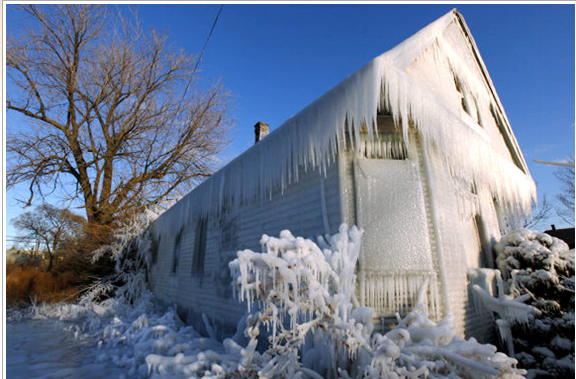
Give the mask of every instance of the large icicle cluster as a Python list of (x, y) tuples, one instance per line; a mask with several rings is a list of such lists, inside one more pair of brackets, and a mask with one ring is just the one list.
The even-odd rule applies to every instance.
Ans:
[[(465, 56), (475, 53), (458, 51), (444, 33), (449, 26), (459, 24), (459, 16), (454, 12), (450, 12), (391, 50), (374, 59), (280, 126), (263, 140), (253, 146), (203, 183), (163, 216), (160, 234), (173, 234), (200, 214), (218, 213), (224, 204), (238, 206), (244, 203), (267, 198), (276, 190), (282, 190), (292, 183), (298, 181), (301, 170), (317, 169), (322, 175), (334, 160), (338, 152), (348, 149), (359, 154), (371, 143), (376, 148), (381, 145), (374, 132), (379, 109), (389, 111), (408, 142), (408, 130), (414, 127), (426, 148), (434, 149), (441, 155), (443, 165), (453, 176), (464, 180), (495, 198), (509, 214), (529, 213), (535, 196), (535, 186), (529, 174), (523, 172), (501, 151), (494, 148), (493, 143), (479, 125), (472, 125), (445, 105), (437, 94), (411, 77), (405, 69), (429, 48), (434, 50), (434, 69), (450, 70), (461, 81), (462, 91), (473, 97), (476, 109), (485, 119), (494, 117), (499, 119), (507, 133), (511, 133), (499, 101), (486, 71), (480, 74), (472, 73)], [(442, 84), (441, 93), (454, 91), (453, 78)], [(368, 140), (361, 136), (362, 127), (368, 131)], [(387, 157), (393, 151), (381, 153)], [(479, 65), (484, 66), (478, 55)]]
[(569, 250), (566, 243), (549, 235), (532, 230), (520, 229), (511, 232), (500, 240), (495, 247), (497, 254), (496, 260), (511, 294), (525, 299), (527, 303), (539, 310), (528, 316), (527, 325), (510, 325), (515, 351), (515, 356), (528, 371), (528, 377), (574, 377), (575, 347), (574, 340), (575, 326), (574, 303), (575, 277), (574, 250)]

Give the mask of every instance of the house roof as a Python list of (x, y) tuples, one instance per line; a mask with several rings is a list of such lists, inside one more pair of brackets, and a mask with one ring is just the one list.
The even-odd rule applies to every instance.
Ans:
[[(164, 214), (161, 218), (170, 218), (167, 229), (178, 231), (183, 223), (197, 215), (218, 211), (227, 203), (237, 204), (252, 200), (254, 196), (267, 197), (276, 189), (283, 189), (292, 182), (298, 181), (299, 168), (316, 169), (322, 174), (334, 160), (338, 152), (346, 148), (345, 141), (350, 141), (353, 150), (358, 150), (360, 145), (360, 125), (374, 126), (379, 109), (390, 110), (397, 125), (406, 137), (410, 127), (415, 127), (425, 146), (434, 146), (443, 153), (445, 166), (455, 176), (486, 188), (510, 212), (529, 212), (535, 196), (535, 187), (501, 104), (472, 36), (463, 18), (456, 10), (452, 10), (392, 49), (374, 59), (345, 79), (273, 131), (265, 138), (237, 157), (205, 181)], [(465, 83), (484, 108), (495, 107), (504, 125), (502, 133), (509, 141), (510, 154), (515, 157), (516, 165), (495, 152), (484, 133), (456, 114), (428, 87), (410, 75), (410, 66), (430, 48), (439, 58), (438, 64), (447, 64), (456, 75), (470, 81)], [(475, 71), (479, 69), (482, 75), (471, 75), (470, 60), (475, 61)], [(374, 138), (373, 127), (367, 127), (370, 138)]]
[(574, 249), (575, 247), (575, 228), (556, 229), (554, 225), (552, 225), (552, 229), (544, 231), (544, 233), (549, 234), (549, 235), (560, 239), (567, 243), (570, 249)]

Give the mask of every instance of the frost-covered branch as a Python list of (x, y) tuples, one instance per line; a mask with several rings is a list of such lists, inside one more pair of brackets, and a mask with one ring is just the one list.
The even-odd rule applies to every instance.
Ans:
[[(368, 347), (367, 343), (371, 330), (361, 333), (365, 326), (351, 319), (353, 305), (354, 287), (356, 279), (355, 270), (360, 250), (360, 241), (363, 230), (353, 227), (349, 231), (346, 224), (342, 224), (337, 234), (327, 239), (320, 238), (319, 243), (323, 250), (311, 240), (293, 236), (289, 231), (282, 231), (279, 238), (264, 235), (261, 240), (264, 252), (258, 253), (247, 250), (238, 252), (238, 258), (229, 264), (238, 292), (239, 299), (247, 301), (249, 311), (255, 301), (260, 309), (257, 314), (263, 325), (271, 330), (269, 354), (277, 356), (262, 369), (268, 375), (278, 375), (290, 364), (293, 371), (300, 368), (298, 355), (303, 346), (309, 332), (324, 333), (335, 355), (339, 346), (345, 346), (345, 359), (349, 360), (361, 347)], [(334, 374), (337, 366), (324, 368)]]
[(80, 301), (84, 303), (90, 303), (103, 296), (115, 291), (117, 296), (126, 298), (130, 303), (146, 291), (147, 285), (147, 272), (150, 266), (150, 250), (151, 238), (149, 228), (150, 224), (172, 204), (167, 204), (163, 206), (154, 206), (134, 215), (123, 223), (123, 225), (114, 233), (112, 244), (104, 246), (93, 252), (92, 261), (97, 261), (105, 255), (109, 255), (115, 264), (115, 270), (113, 274), (96, 280), (90, 287), (86, 289)]

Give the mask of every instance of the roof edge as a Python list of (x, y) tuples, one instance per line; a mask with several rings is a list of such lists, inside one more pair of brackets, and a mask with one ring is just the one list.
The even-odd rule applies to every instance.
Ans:
[(505, 122), (506, 130), (513, 143), (514, 151), (511, 151), (521, 163), (523, 171), (530, 176), (530, 172), (525, 159), (520, 149), (519, 145), (511, 127), (510, 123), (500, 99), (496, 91), (495, 87), (480, 53), (473, 36), (462, 14), (455, 8), (452, 11), (458, 21), (461, 28), (468, 40), (475, 58), (480, 68), (484, 78), (488, 86), (492, 96), (496, 102), (497, 107)]

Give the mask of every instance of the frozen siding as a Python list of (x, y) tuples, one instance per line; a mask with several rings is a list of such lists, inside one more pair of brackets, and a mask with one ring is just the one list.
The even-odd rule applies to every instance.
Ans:
[[(438, 160), (438, 152), (428, 152), (428, 166), (434, 179), (430, 191), (437, 214), (434, 222), (438, 232), (439, 237), (437, 254), (441, 254), (446, 274), (446, 291), (448, 307), (444, 313), (452, 313), (458, 334), (468, 337), (473, 337), (486, 342), (493, 336), (493, 318), (475, 298), (471, 288), (472, 284), (479, 284), (489, 292), (493, 294), (492, 287), (493, 277), (488, 274), (493, 266), (491, 248), (500, 236), (497, 217), (491, 197), (481, 193), (477, 195), (468, 197), (469, 202), (474, 200), (478, 203), (468, 208), (469, 214), (463, 213), (459, 206), (458, 198), (462, 196), (463, 188), (457, 188), (458, 181), (453, 178), (439, 166), (433, 163)], [(477, 246), (475, 256), (471, 256), (471, 246), (470, 239), (477, 236), (471, 236), (464, 232), (466, 228), (474, 227), (473, 222), (478, 222), (477, 237), (481, 246)]]
[[(228, 262), (234, 258), (238, 250), (247, 249), (257, 251), (261, 249), (259, 242), (262, 234), (278, 235), (281, 230), (289, 229), (296, 235), (315, 239), (319, 235), (325, 234), (325, 221), (329, 222), (330, 234), (336, 233), (342, 220), (341, 213), (338, 165), (336, 161), (328, 169), (325, 177), (317, 171), (302, 172), (298, 183), (290, 185), (283, 193), (275, 192), (270, 200), (258, 200), (229, 212), (223, 211), (219, 218), (210, 218), (208, 222), (206, 254), (204, 264), (204, 275), (192, 275), (193, 254), (196, 238), (196, 222), (183, 223), (185, 225), (181, 239), (181, 254), (178, 275), (171, 274), (173, 251), (175, 238), (168, 238), (160, 244), (157, 263), (151, 268), (150, 279), (153, 290), (167, 301), (175, 303), (188, 314), (187, 321), (202, 330), (204, 325), (200, 318), (202, 313), (206, 314), (210, 322), (219, 329), (220, 336), (229, 335), (238, 319), (245, 313), (246, 307), (233, 298), (228, 267)], [(324, 218), (324, 203), (326, 208), (327, 219)]]
[(436, 260), (443, 271), (446, 289), (442, 296), (445, 297), (443, 309), (444, 316), (450, 313), (454, 316), (455, 327), (459, 334), (463, 335), (464, 328), (465, 308), (467, 297), (466, 257), (463, 253), (463, 247), (459, 232), (461, 227), (459, 214), (456, 201), (456, 192), (453, 181), (448, 173), (442, 169), (442, 165), (438, 164), (440, 160), (437, 153), (427, 148), (427, 166), (432, 177), (430, 190), (430, 197), (434, 199), (431, 206), (435, 208), (436, 216), (434, 220), (434, 226), (437, 230), (438, 238), (437, 242)]
[[(491, 334), (491, 315), (476, 308), (469, 287), (468, 269), (480, 269), (493, 267), (491, 246), (500, 236), (497, 217), (494, 210), (493, 197), (498, 196), (484, 182), (477, 180), (470, 181), (467, 173), (452, 169), (443, 163), (447, 157), (460, 160), (449, 151), (428, 145), (423, 147), (423, 164), (430, 177), (426, 206), (428, 215), (432, 214), (430, 235), (435, 255), (434, 259), (440, 281), (446, 286), (442, 291), (444, 298), (443, 314), (452, 313), (459, 334), (478, 337)], [(446, 45), (430, 44), (406, 69), (406, 73), (429, 91), (453, 114), (460, 118), (473, 134), (492, 151), (499, 161), (495, 166), (523, 165), (514, 160), (514, 148), (506, 140), (508, 132), (502, 124), (506, 117), (501, 113), (499, 102), (473, 52), (473, 46), (468, 43), (459, 24), (453, 21), (442, 32), (442, 38)], [(452, 141), (465, 149), (473, 146), (459, 141)], [(444, 56), (441, 50), (449, 46), (452, 52)], [(460, 57), (458, 62), (449, 60), (450, 54)], [(438, 125), (439, 130), (447, 129), (445, 125)], [(492, 177), (499, 177), (495, 170)], [(521, 172), (519, 168), (513, 171)]]
[(495, 296), (499, 295), (495, 291), (495, 266), (494, 257), (492, 249), (495, 244), (501, 237), (499, 224), (494, 202), (490, 195), (479, 193), (479, 213), (481, 225), (480, 236), (483, 245), (482, 250), (485, 259), (482, 261), (486, 264), (476, 269), (468, 269), (468, 300), (465, 310), (465, 337), (475, 337), (481, 342), (487, 342), (494, 341), (495, 333), (495, 327), (494, 318), (492, 312), (486, 309), (477, 295), (472, 289), (472, 284), (478, 284), (489, 293)]
[[(227, 265), (238, 247), (259, 250), (258, 242), (262, 233), (277, 235), (281, 229), (290, 229), (294, 234), (313, 237), (328, 230), (334, 234), (341, 221), (362, 226), (381, 225), (365, 235), (364, 249), (371, 259), (361, 259), (359, 299), (385, 313), (406, 302), (426, 275), (431, 281), (430, 299), (441, 298), (441, 306), (432, 302), (443, 315), (453, 313), (458, 332), (480, 333), (483, 328), (480, 313), (475, 313), (468, 289), (467, 269), (491, 266), (489, 246), (499, 234), (493, 204), (495, 198), (503, 211), (519, 214), (529, 210), (535, 188), (484, 65), (461, 16), (453, 11), (350, 76), (213, 176), (161, 217), (158, 234), (164, 235), (160, 255), (165, 258), (151, 270), (151, 283), (157, 292), (189, 309), (201, 309), (215, 319), (226, 320), (239, 317), (244, 308), (229, 297)], [(374, 142), (372, 130), (368, 127), (368, 143), (361, 138), (361, 124), (376, 125), (379, 111), (390, 111), (405, 138), (416, 130), (420, 158), (411, 162), (383, 162), (382, 167), (371, 163), (363, 166), (381, 177), (372, 181), (362, 179), (357, 169), (364, 165), (343, 149), (351, 141), (357, 154)], [(194, 217), (210, 215), (205, 272), (201, 279), (191, 277), (192, 252), (196, 238)], [(183, 252), (178, 277), (170, 273), (174, 235), (181, 226), (187, 228), (182, 237)], [(317, 171), (304, 173), (294, 171), (303, 165), (321, 170), (335, 157), (338, 163), (328, 167), (328, 177), (322, 181)], [(371, 202), (377, 205), (379, 196), (384, 196), (382, 217), (365, 218)], [(401, 254), (395, 262), (389, 256), (404, 240), (413, 259), (406, 260)], [(415, 200), (406, 204), (407, 212), (394, 206), (393, 198), (399, 192)], [(408, 234), (394, 224), (412, 221)], [(236, 209), (222, 209), (230, 202), (246, 204)], [(416, 281), (415, 271), (428, 272)], [(360, 192), (356, 178), (364, 181)], [(380, 247), (377, 238), (385, 238)], [(379, 256), (378, 248), (386, 250)]]

